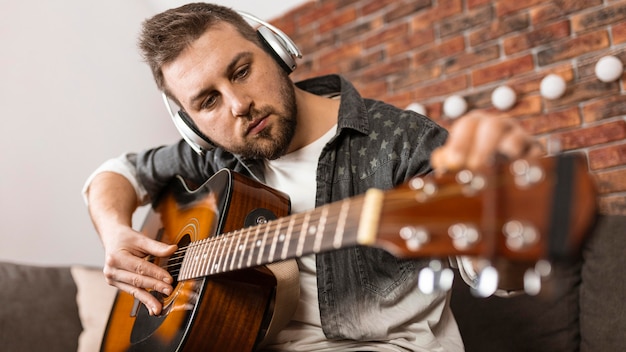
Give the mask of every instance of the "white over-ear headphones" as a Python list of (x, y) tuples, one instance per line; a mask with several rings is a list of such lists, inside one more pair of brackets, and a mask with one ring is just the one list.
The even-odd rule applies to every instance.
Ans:
[[(297, 68), (296, 59), (303, 56), (295, 44), (284, 32), (272, 25), (248, 13), (237, 11), (242, 17), (258, 24), (257, 33), (262, 42), (267, 48), (274, 58), (287, 73), (290, 73)], [(202, 154), (207, 150), (211, 150), (215, 147), (208, 137), (203, 134), (192, 121), (189, 115), (181, 109), (176, 113), (172, 107), (173, 103), (163, 92), (162, 94), (163, 100), (175, 126), (183, 138), (197, 153)]]

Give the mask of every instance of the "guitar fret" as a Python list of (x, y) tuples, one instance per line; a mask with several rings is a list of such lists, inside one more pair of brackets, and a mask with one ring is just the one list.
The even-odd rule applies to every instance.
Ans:
[(341, 206), (341, 208), (333, 242), (333, 247), (336, 249), (340, 248), (343, 242), (343, 237), (345, 229), (347, 216), (350, 209), (351, 202), (348, 200), (343, 200)]
[(219, 243), (219, 237), (212, 237), (210, 241), (209, 258), (206, 271), (208, 273), (213, 273), (214, 269), (215, 262), (217, 258), (216, 251), (217, 248)]
[(251, 251), (248, 256), (247, 267), (251, 267), (252, 260), (254, 253), (254, 248), (257, 247), (258, 235), (260, 228), (258, 227), (256, 227), (256, 229), (254, 237), (251, 243)]
[(235, 264), (238, 254), (240, 255), (241, 249), (240, 251), (241, 245), (241, 236), (232, 236), (237, 238), (237, 241), (233, 249), (232, 250), (232, 256), (231, 261), (230, 268), (232, 271), (235, 267)]
[(245, 238), (242, 244), (241, 245), (241, 250), (240, 248), (241, 253), (238, 265), (238, 268), (241, 269), (242, 267), (244, 257), (246, 252), (247, 252), (247, 248), (249, 235), (249, 228), (247, 229), (245, 229), (241, 232), (245, 232), (246, 234)]
[(205, 275), (207, 271), (207, 265), (208, 253), (207, 249), (210, 245), (210, 244), (206, 239), (199, 242), (200, 243), (199, 248), (200, 246), (201, 258), (201, 263), (200, 270), (199, 270), (201, 275)]
[(229, 261), (229, 257), (232, 251), (232, 245), (235, 236), (228, 236), (225, 240), (225, 242), (228, 242), (228, 250), (226, 250), (226, 253), (224, 257), (223, 264), (223, 270), (221, 271), (225, 272), (228, 270), (227, 265)]
[(327, 219), (328, 209), (330, 207), (324, 207), (323, 206), (321, 215), (316, 233), (313, 249), (314, 252), (317, 253), (320, 251)]
[(215, 269), (216, 273), (221, 273), (220, 267), (222, 267), (222, 263), (225, 261), (224, 256), (224, 254), (226, 250), (226, 243), (228, 239), (227, 235), (221, 235), (219, 239), (219, 248), (220, 250), (218, 255), (217, 256), (217, 262), (215, 265)]
[(306, 234), (308, 229), (308, 225), (310, 218), (310, 213), (306, 213), (303, 224), (301, 229), (297, 247), (296, 252), (296, 254), (298, 257), (302, 255), (303, 251), (304, 244), (306, 239)]
[(197, 245), (193, 245), (191, 249), (191, 257), (192, 261), (191, 262), (190, 275), (194, 276), (196, 275), (197, 261)]
[(294, 224), (297, 217), (298, 216), (292, 216), (287, 229), (286, 234), (286, 238), (284, 243), (283, 252), (281, 255), (281, 259), (286, 259), (288, 255), (288, 251), (291, 239), (291, 236)]
[(268, 258), (269, 263), (274, 261), (274, 257), (276, 250), (277, 243), (279, 239), (280, 235), (281, 223), (282, 225), (283, 218), (279, 218), (281, 219), (278, 219), (275, 226), (276, 230), (274, 232), (273, 238)]
[(267, 229), (264, 232), (264, 233), (260, 246), (260, 250), (258, 254), (257, 261), (257, 265), (263, 264), (262, 263), (262, 256), (264, 252), (267, 237), (270, 227), (266, 225), (267, 226), (263, 226)]

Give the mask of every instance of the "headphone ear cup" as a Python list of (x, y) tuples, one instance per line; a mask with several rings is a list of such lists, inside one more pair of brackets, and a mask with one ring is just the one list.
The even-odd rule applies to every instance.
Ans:
[(285, 71), (289, 74), (295, 70), (297, 66), (296, 61), (294, 56), (288, 48), (287, 44), (281, 38), (268, 28), (264, 26), (260, 26), (257, 30), (257, 34), (270, 53)]
[(201, 154), (205, 151), (214, 149), (214, 145), (207, 136), (204, 135), (197, 127), (186, 112), (179, 110), (174, 119), (174, 124), (183, 138), (197, 153)]

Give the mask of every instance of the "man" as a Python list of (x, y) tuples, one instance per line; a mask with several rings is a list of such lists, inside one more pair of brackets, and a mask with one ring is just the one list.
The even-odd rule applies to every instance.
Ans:
[[(157, 15), (145, 22), (140, 45), (160, 89), (183, 109), (214, 149), (198, 155), (184, 142), (114, 159), (95, 172), (85, 186), (90, 213), (107, 253), (104, 271), (108, 283), (130, 293), (146, 305), (151, 314), (159, 314), (162, 306), (146, 289), (171, 294), (173, 280), (167, 271), (143, 260), (146, 255), (166, 257), (177, 248), (147, 238), (131, 229), (131, 215), (138, 205), (152, 200), (175, 174), (179, 174), (199, 183), (221, 168), (226, 167), (257, 179), (291, 196), (293, 212), (298, 212), (361, 193), (372, 187), (388, 189), (416, 175), (462, 168), (474, 168), (490, 163), (498, 153), (512, 158), (540, 154), (537, 144), (511, 120), (475, 113), (461, 119), (447, 132), (423, 116), (361, 97), (351, 84), (339, 76), (320, 77), (295, 84), (249, 25), (236, 13), (223, 7), (207, 4), (190, 4)], [(463, 351), (460, 337), (447, 303), (447, 293), (422, 294), (416, 286), (416, 274), (426, 261), (402, 261), (378, 249), (360, 247), (298, 258), (302, 296), (292, 320), (267, 346), (272, 350)]]

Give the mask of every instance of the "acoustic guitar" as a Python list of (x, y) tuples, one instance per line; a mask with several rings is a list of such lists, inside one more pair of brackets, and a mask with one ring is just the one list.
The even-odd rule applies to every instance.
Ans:
[(436, 176), (416, 177), (402, 185), (387, 191), (372, 189), (361, 195), (325, 205), (307, 212), (289, 215), (290, 202), (284, 194), (229, 170), (221, 170), (199, 187), (191, 190), (181, 177), (173, 181), (147, 217), (142, 232), (165, 243), (178, 245), (178, 251), (169, 258), (146, 258), (168, 270), (175, 279), (173, 294), (166, 296), (152, 292), (164, 305), (162, 315), (150, 316), (146, 308), (127, 293), (120, 291), (115, 299), (101, 347), (101, 351), (252, 351), (262, 343), (277, 307), (284, 305), (276, 300), (277, 280), (268, 268), (270, 263), (278, 263), (305, 255), (355, 246), (374, 246), (402, 258), (432, 257), (437, 258), (459, 255), (532, 263), (541, 259), (555, 260), (577, 253), (595, 216), (595, 188), (584, 157), (575, 153), (534, 160), (517, 160), (496, 165), (478, 172), (464, 171)]

